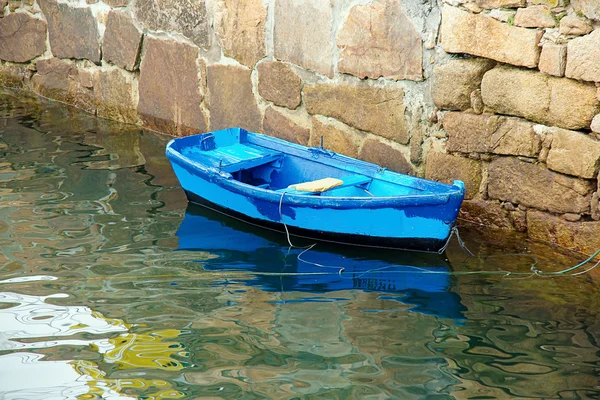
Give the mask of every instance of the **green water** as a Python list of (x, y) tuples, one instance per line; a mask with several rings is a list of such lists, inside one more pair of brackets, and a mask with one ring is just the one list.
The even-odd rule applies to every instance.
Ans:
[[(444, 257), (318, 246), (306, 253), (288, 247), (284, 236), (254, 229), (200, 209), (189, 206), (164, 156), (164, 147), (169, 138), (97, 118), (17, 92), (0, 91), (0, 399), (188, 398), (451, 399), (565, 398), (570, 399), (600, 398), (600, 293), (591, 275), (546, 277), (529, 274), (532, 258), (506, 255), (514, 253), (536, 254), (540, 270), (558, 270), (580, 262), (581, 258), (523, 238), (462, 227), (463, 238), (477, 257), (468, 257), (454, 241)], [(512, 275), (452, 274), (448, 273), (478, 271), (513, 271)]]

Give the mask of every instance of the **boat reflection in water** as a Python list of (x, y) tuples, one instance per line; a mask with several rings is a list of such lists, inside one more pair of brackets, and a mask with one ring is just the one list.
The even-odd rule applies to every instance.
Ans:
[[(266, 291), (324, 293), (356, 289), (382, 293), (381, 299), (395, 300), (412, 305), (411, 311), (438, 316), (444, 318), (462, 319), (465, 308), (461, 303), (458, 295), (448, 291), (451, 281), (449, 266), (443, 255), (436, 254), (346, 246), (319, 243), (310, 249), (294, 247), (290, 248), (285, 234), (254, 227), (200, 206), (189, 204), (184, 218), (176, 234), (179, 240), (179, 249), (189, 251), (207, 251), (218, 257), (202, 261), (205, 269), (210, 271), (235, 270), (251, 272), (250, 278), (236, 279)], [(293, 246), (309, 246), (313, 243), (291, 237)], [(307, 297), (304, 301), (319, 301), (318, 297)], [(322, 301), (332, 301), (329, 297)]]

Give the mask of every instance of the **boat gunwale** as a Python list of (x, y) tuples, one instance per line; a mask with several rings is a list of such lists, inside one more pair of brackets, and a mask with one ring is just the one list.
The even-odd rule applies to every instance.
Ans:
[[(200, 178), (214, 183), (231, 192), (253, 197), (266, 201), (298, 206), (323, 207), (339, 209), (362, 208), (387, 208), (440, 206), (448, 203), (454, 199), (462, 201), (464, 194), (464, 185), (458, 180), (452, 185), (432, 181), (391, 171), (374, 164), (313, 147), (308, 147), (287, 142), (279, 139), (247, 132), (249, 144), (300, 157), (312, 162), (323, 164), (382, 181), (390, 184), (408, 187), (427, 192), (423, 194), (416, 194), (392, 196), (361, 197), (355, 196), (316, 196), (312, 194), (302, 194), (257, 187), (234, 179), (231, 174), (203, 164), (184, 155), (175, 146), (176, 141), (186, 138), (174, 138), (167, 145), (166, 153), (185, 170), (191, 168), (196, 171)], [(424, 185), (446, 190), (435, 193), (423, 188), (416, 188), (390, 178), (408, 179), (411, 183), (423, 183)], [(312, 158), (316, 152), (332, 157), (324, 160)], [(344, 165), (343, 169), (334, 163), (342, 161)], [(286, 147), (284, 151), (276, 147)], [(263, 145), (272, 143), (271, 147)]]

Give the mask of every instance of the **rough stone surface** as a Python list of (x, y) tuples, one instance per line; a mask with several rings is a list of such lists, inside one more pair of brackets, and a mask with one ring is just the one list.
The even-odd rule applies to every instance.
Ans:
[(494, 61), (480, 58), (472, 58), (468, 59), (452, 59), (448, 62), (444, 64), (438, 65), (434, 68), (431, 84), (431, 89), (433, 101), (436, 106), (441, 109), (456, 110), (465, 110), (471, 107), (471, 93), (480, 87), (481, 81), (485, 72), (494, 67), (496, 63)]
[(97, 114), (99, 116), (128, 123), (137, 123), (139, 120), (135, 104), (132, 93), (134, 92), (133, 84), (133, 79), (128, 79), (124, 72), (117, 68), (101, 71), (97, 74), (95, 88), (95, 94), (97, 105)]
[(589, 179), (595, 178), (600, 164), (600, 141), (594, 139), (578, 132), (561, 129), (557, 129), (554, 133), (551, 148), (548, 155), (547, 161), (547, 165), (549, 169), (567, 174)]
[(97, 22), (92, 13), (91, 9), (74, 7), (69, 4), (63, 3), (57, 3), (56, 0), (39, 0), (39, 4), (47, 20), (50, 44), (53, 55), (58, 58), (87, 59), (96, 63), (100, 63), (100, 53), (99, 35)]
[(568, 5), (570, 0), (527, 0), (527, 3), (531, 5), (545, 5), (551, 8), (562, 7), (566, 7), (564, 6)]
[(544, 43), (540, 57), (539, 66), (540, 71), (550, 75), (560, 77), (564, 76), (566, 64), (567, 50), (567, 46), (563, 44)]
[(359, 158), (366, 161), (377, 164), (393, 171), (394, 171), (406, 174), (414, 174), (414, 168), (406, 158), (406, 156), (398, 149), (387, 143), (382, 142), (379, 138), (371, 137), (366, 139), (359, 153)]
[(571, 4), (574, 10), (579, 13), (590, 19), (595, 20), (600, 20), (600, 0), (572, 0)]
[(598, 192), (594, 192), (591, 199), (590, 205), (591, 211), (591, 215), (592, 219), (596, 221), (600, 220), (600, 193)]
[(589, 33), (594, 29), (590, 22), (577, 16), (578, 15), (571, 14), (564, 17), (560, 20), (560, 33), (564, 35), (585, 35)]
[(265, 32), (265, 26), (267, 15), (267, 9), (261, 0), (247, 0), (243, 1), (235, 0), (219, 0), (215, 17), (216, 32), (225, 56), (230, 57), (251, 68), (262, 58), (266, 55)]
[(258, 93), (265, 99), (272, 102), (276, 105), (294, 109), (298, 107), (302, 100), (301, 92), (302, 86), (302, 80), (288, 64), (276, 62), (263, 62), (258, 65)]
[(0, 86), (4, 87), (15, 88), (22, 88), (27, 82), (31, 74), (31, 73), (24, 65), (2, 64), (0, 62)]
[(358, 157), (358, 148), (364, 139), (364, 135), (341, 123), (319, 116), (312, 116), (312, 128), (309, 146), (319, 146), (321, 135), (323, 138), (324, 148), (331, 151), (349, 156), (354, 158)]
[(239, 126), (250, 131), (260, 131), (261, 123), (261, 116), (252, 91), (251, 74), (251, 70), (245, 67), (241, 67), (215, 64), (207, 67), (207, 75), (210, 106), (210, 129), (214, 130), (232, 127)]
[(397, 79), (422, 80), (422, 41), (412, 22), (402, 8), (400, 0), (386, 0), (384, 1), (357, 5), (352, 8), (348, 17), (338, 35), (337, 45), (340, 49), (340, 60), (337, 65), (340, 72), (351, 74), (361, 78), (374, 78), (385, 77), (391, 79)]
[(297, 124), (283, 114), (272, 107), (268, 107), (265, 111), (263, 123), (263, 132), (268, 135), (286, 140), (287, 141), (304, 145), (308, 144), (310, 136), (310, 130)]
[(206, 131), (206, 121), (200, 109), (202, 99), (199, 89), (198, 71), (196, 61), (198, 54), (198, 47), (171, 40), (163, 40), (146, 37), (145, 42), (145, 53), (140, 67), (138, 112), (144, 125), (151, 129), (179, 136)]
[(333, 7), (330, 0), (277, 0), (274, 7), (274, 53), (276, 58), (283, 61), (289, 61), (304, 68), (312, 70), (333, 78), (333, 45), (330, 39), (333, 31)]
[(479, 161), (437, 152), (430, 152), (427, 157), (425, 177), (429, 179), (451, 184), (457, 179), (463, 181), (466, 188), (465, 199), (471, 199), (477, 196), (482, 180), (482, 169)]
[(154, 31), (179, 32), (188, 38), (199, 47), (207, 49), (211, 45), (208, 19), (205, 0), (136, 0), (133, 7), (135, 19), (149, 29)]
[(27, 62), (40, 55), (45, 51), (46, 45), (46, 23), (39, 19), (34, 18), (24, 13), (14, 13), (0, 19), (0, 59), (13, 62)]
[(600, 246), (600, 235), (597, 234), (600, 232), (600, 222), (569, 222), (560, 217), (533, 210), (529, 210), (527, 214), (528, 228), (528, 233), (531, 238), (547, 241), (570, 249), (588, 254), (595, 252)]
[(536, 157), (541, 148), (541, 138), (534, 132), (533, 123), (519, 118), (501, 116), (485, 114), (479, 115), (455, 112), (444, 115), (443, 125), (448, 135), (447, 150), (452, 152), (473, 153), (492, 153), (504, 155), (517, 155), (529, 157)]
[(597, 82), (600, 81), (600, 65), (598, 62), (600, 55), (600, 29), (594, 31), (588, 35), (571, 40), (568, 44), (567, 57), (567, 62), (565, 74), (568, 77), (581, 80), (593, 81)]
[(600, 110), (600, 104), (596, 97), (596, 89), (594, 85), (567, 79), (549, 76), (538, 72), (501, 66), (487, 72), (482, 81), (482, 97), (485, 105), (496, 113), (521, 116), (530, 120), (549, 125), (553, 125), (568, 129), (577, 129), (588, 128), (592, 119)]
[(492, 9), (487, 15), (499, 21), (507, 23), (511, 20), (515, 21), (514, 20), (515, 14), (516, 16), (516, 11), (512, 9)]
[(385, 88), (369, 86), (362, 84), (355, 85), (351, 84), (316, 84), (304, 86), (304, 99), (307, 111), (311, 114), (319, 114), (335, 118), (353, 127), (405, 144), (409, 142), (409, 133), (405, 123), (404, 114), (405, 107), (403, 101), (404, 93), (401, 88)]
[(103, 41), (103, 57), (105, 61), (111, 62), (120, 67), (133, 71), (136, 67), (142, 39), (142, 34), (134, 24), (132, 18), (127, 14), (120, 11), (112, 10), (108, 15), (106, 25), (106, 29)]
[(473, 200), (466, 200), (461, 204), (460, 216), (461, 218), (490, 228), (501, 229), (514, 229), (511, 217), (509, 212), (502, 207), (502, 204), (497, 201)]
[(600, 114), (594, 116), (590, 125), (590, 129), (594, 132), (596, 133), (600, 133)]
[(128, 4), (128, 0), (104, 0), (102, 1), (111, 7), (124, 7)]
[(516, 13), (514, 20), (514, 25), (527, 28), (551, 28), (556, 25), (556, 21), (549, 7), (544, 5), (535, 5), (524, 8), (519, 8)]
[(455, 7), (444, 5), (442, 13), (441, 40), (443, 49), (450, 53), (465, 53), (493, 59), (502, 62), (519, 66), (537, 67), (540, 51), (538, 44), (542, 35), (542, 31), (510, 26), (482, 14), (472, 14)]
[(589, 211), (589, 197), (592, 187), (590, 182), (556, 173), (548, 170), (542, 165), (525, 162), (512, 157), (503, 157), (492, 161), (488, 169), (489, 178), (488, 187), (488, 194), (490, 198), (502, 200), (542, 210), (560, 213), (580, 213)]
[(478, 4), (481, 8), (486, 9), (509, 8), (513, 8), (524, 7), (526, 4), (526, 0), (476, 0), (476, 4)]
[(61, 101), (75, 106), (89, 112), (95, 112), (96, 106), (93, 89), (85, 87), (80, 83), (79, 72), (73, 64), (54, 58), (44, 60), (40, 60), (36, 63), (37, 67), (37, 74), (32, 77), (33, 89), (38, 93), (46, 97)]
[(483, 113), (485, 105), (484, 105), (480, 89), (479, 89), (472, 91), (470, 96), (471, 104), (472, 111), (477, 114), (479, 114)]

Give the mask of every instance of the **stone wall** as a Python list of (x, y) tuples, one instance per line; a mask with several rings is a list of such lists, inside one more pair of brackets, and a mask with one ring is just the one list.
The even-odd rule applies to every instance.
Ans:
[(600, 245), (600, 216), (597, 177), (599, 156), (600, 104), (595, 83), (600, 75), (594, 56), (600, 51), (600, 29), (596, 31), (600, 9), (592, 0), (578, 0), (566, 5), (562, 0), (448, 0), (444, 2), (409, 0), (0, 0), (0, 85), (25, 88), (107, 118), (135, 124), (174, 135), (186, 135), (237, 125), (302, 144), (316, 145), (322, 135), (327, 148), (399, 171), (444, 181), (462, 179), (468, 187), (462, 217), (491, 226), (516, 230), (574, 249), (588, 251)]

